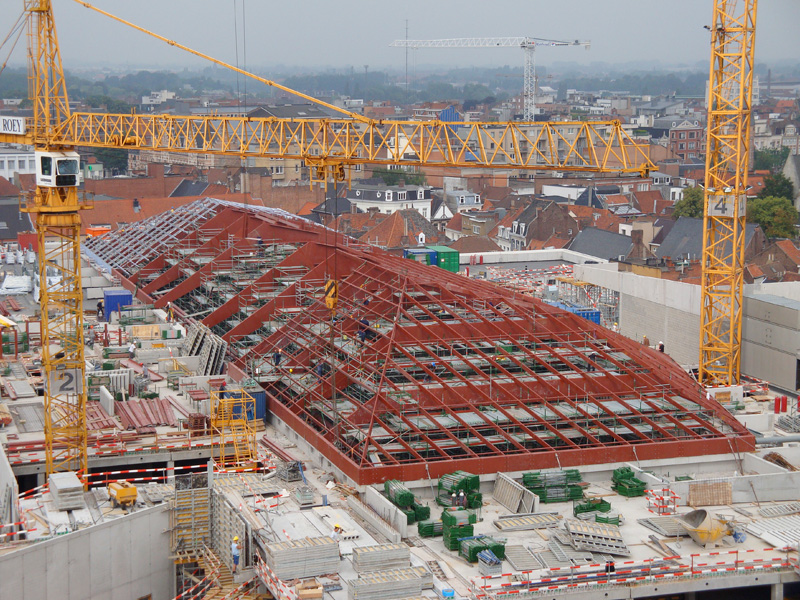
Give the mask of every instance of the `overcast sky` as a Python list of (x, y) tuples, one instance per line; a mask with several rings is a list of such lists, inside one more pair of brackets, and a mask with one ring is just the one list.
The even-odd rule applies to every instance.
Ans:
[[(712, 0), (428, 0), (395, 1), (365, 0), (95, 0), (96, 5), (153, 31), (226, 61), (235, 62), (234, 6), (239, 19), (240, 63), (243, 59), (242, 10), (246, 15), (246, 47), (249, 66), (287, 65), (314, 68), (337, 67), (404, 68), (405, 50), (388, 46), (392, 40), (404, 37), (407, 18), (410, 39), (486, 36), (523, 36), (592, 41), (592, 48), (546, 48), (537, 52), (537, 63), (574, 62), (585, 65), (595, 62), (619, 63), (648, 61), (669, 65), (708, 63), (709, 33), (702, 26), (711, 22)], [(95, 13), (71, 0), (53, 0), (65, 68), (102, 63), (136, 66), (203, 66), (201, 61)], [(758, 4), (757, 63), (786, 59), (800, 60), (800, 0), (768, 0)], [(514, 49), (487, 48), (483, 49), (429, 49), (416, 51), (416, 65), (437, 64), (452, 66), (522, 66), (521, 51)], [(23, 0), (0, 0), (5, 27), (0, 26), (0, 40), (22, 9)]]

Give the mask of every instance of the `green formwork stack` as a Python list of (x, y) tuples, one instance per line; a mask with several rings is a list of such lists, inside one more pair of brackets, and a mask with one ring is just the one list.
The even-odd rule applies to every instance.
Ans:
[(576, 504), (573, 508), (573, 513), (576, 517), (582, 513), (593, 512), (608, 513), (611, 509), (611, 504), (603, 499), (596, 498), (594, 499), (590, 499), (585, 502)]
[(623, 496), (630, 497), (639, 497), (645, 494), (646, 483), (635, 477), (634, 471), (629, 467), (621, 467), (613, 471), (612, 478), (612, 490)]
[(476, 536), (470, 538), (462, 539), (459, 546), (459, 556), (471, 563), (478, 562), (478, 554), (485, 550), (489, 550), (500, 560), (504, 560), (505, 556), (505, 543), (494, 539), (488, 536)]
[(384, 483), (384, 490), (386, 497), (406, 515), (408, 525), (420, 521), (430, 519), (430, 507), (419, 503), (413, 493), (403, 484), (399, 481), (395, 480), (389, 480)]
[(426, 538), (442, 536), (443, 534), (443, 524), (441, 520), (434, 520), (429, 519), (418, 521), (417, 526), (418, 533), (420, 537)]
[(552, 471), (541, 471), (524, 473), (522, 477), (522, 485), (540, 497), (540, 502), (547, 503), (561, 502), (579, 500), (583, 498), (582, 476), (577, 469), (567, 469)]
[(460, 254), (457, 250), (444, 246), (427, 246), (427, 248), (436, 252), (436, 265), (446, 270), (456, 273), (459, 271), (459, 266)]
[(462, 538), (471, 537), (475, 534), (473, 525), (477, 522), (477, 514), (471, 511), (462, 509), (447, 509), (443, 511), (441, 520), (443, 529), (443, 542), (446, 548), (453, 551), (459, 550), (459, 540)]
[(480, 492), (480, 481), (479, 476), (463, 471), (456, 471), (456, 472), (444, 475), (438, 480), (438, 486), (437, 503), (441, 506), (449, 507), (452, 506), (452, 493), (458, 495), (462, 491), (466, 494), (467, 508), (480, 508), (482, 505), (482, 495)]
[(415, 503), (415, 496), (408, 488), (399, 481), (395, 480), (389, 480), (384, 483), (384, 490), (386, 495), (392, 503), (399, 507), (408, 507)]
[(620, 516), (617, 514), (605, 515), (601, 514), (595, 514), (595, 522), (598, 523), (609, 524), (619, 526), (620, 524)]

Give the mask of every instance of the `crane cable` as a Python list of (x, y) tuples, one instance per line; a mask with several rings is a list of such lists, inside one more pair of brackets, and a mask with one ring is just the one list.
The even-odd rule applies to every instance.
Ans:
[(369, 124), (371, 120), (363, 116), (318, 99), (268, 79), (256, 75), (214, 58), (206, 54), (155, 33), (124, 19), (99, 8), (83, 0), (73, 0), (77, 3), (96, 12), (173, 46), (199, 57), (265, 84), (304, 99), (310, 102), (327, 108), (343, 114), (356, 121)]
[(26, 21), (24, 12), (23, 12), (12, 27), (7, 35), (0, 44), (0, 50), (6, 44), (16, 31), (16, 37), (7, 55), (5, 60), (0, 67), (0, 74), (2, 74), (8, 64), (8, 62), (24, 30), (24, 25)]

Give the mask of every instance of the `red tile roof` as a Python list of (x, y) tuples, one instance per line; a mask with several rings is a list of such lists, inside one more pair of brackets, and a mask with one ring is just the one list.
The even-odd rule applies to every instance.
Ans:
[(754, 263), (752, 263), (748, 265), (747, 264), (746, 268), (753, 279), (759, 278), (764, 276), (764, 273), (760, 266)]
[(559, 249), (564, 248), (569, 244), (571, 240), (559, 238), (552, 235), (549, 239), (543, 241), (534, 239), (527, 246), (526, 250), (538, 250), (547, 248), (551, 248)]
[(20, 193), (20, 189), (14, 185), (7, 179), (1, 176), (0, 177), (0, 197), (12, 196), (17, 197)]
[(660, 215), (672, 202), (664, 199), (659, 191), (640, 191), (635, 193), (635, 198), (638, 203), (640, 212), (646, 214)]
[(522, 206), (514, 210), (509, 210), (504, 217), (504, 218), (499, 221), (489, 233), (488, 232), (489, 237), (495, 237), (497, 234), (500, 226), (511, 228), (513, 223), (516, 219), (528, 206)]
[(314, 202), (306, 202), (299, 210), (297, 213), (298, 215), (303, 216), (312, 214), (312, 209), (317, 208), (318, 204)]
[(778, 246), (795, 265), (800, 265), (800, 250), (789, 240), (783, 240), (776, 242), (776, 246)]
[(451, 244), (450, 248), (457, 250), (462, 253), (491, 252), (501, 251), (501, 248), (494, 242), (486, 236), (471, 235), (462, 237)]
[(448, 222), (444, 228), (449, 229), (455, 231), (462, 231), (462, 213), (456, 213)]

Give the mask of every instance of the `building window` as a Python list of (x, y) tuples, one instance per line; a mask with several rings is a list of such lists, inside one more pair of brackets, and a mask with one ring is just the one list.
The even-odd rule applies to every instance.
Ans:
[(393, 197), (393, 192), (391, 191), (386, 191), (385, 196), (385, 200), (388, 201), (392, 201)]
[(398, 198), (396, 198), (400, 201), (402, 201), (406, 200), (407, 194), (407, 192), (403, 191), (402, 192), (398, 192)]
[(694, 139), (696, 136), (696, 132), (692, 131), (693, 132), (689, 132), (689, 139)]
[(463, 196), (459, 196), (459, 204), (465, 204), (466, 198), (466, 197), (462, 195)]
[(5, 162), (4, 160), (0, 160), (0, 169), (5, 169)]
[(474, 235), (480, 235), (480, 226), (478, 225), (473, 225), (472, 230)]
[(427, 215), (428, 209), (426, 208), (422, 208), (422, 213), (421, 213), (424, 218), (426, 218), (429, 216)]
[(514, 222), (513, 225), (513, 233), (518, 235), (519, 225), (517, 222)]
[(424, 199), (424, 190), (422, 189), (418, 189), (417, 192), (417, 199), (420, 200)]
[(686, 133), (684, 132), (680, 132), (679, 137), (679, 139), (685, 139), (686, 137)]
[(679, 150), (684, 150), (685, 148), (685, 143), (681, 142), (683, 143), (679, 143)]
[(694, 142), (689, 142), (688, 144), (688, 148), (690, 149), (694, 149), (696, 145), (696, 143)]
[(475, 203), (478, 204), (480, 203), (480, 196), (479, 194), (475, 194), (474, 199)]

